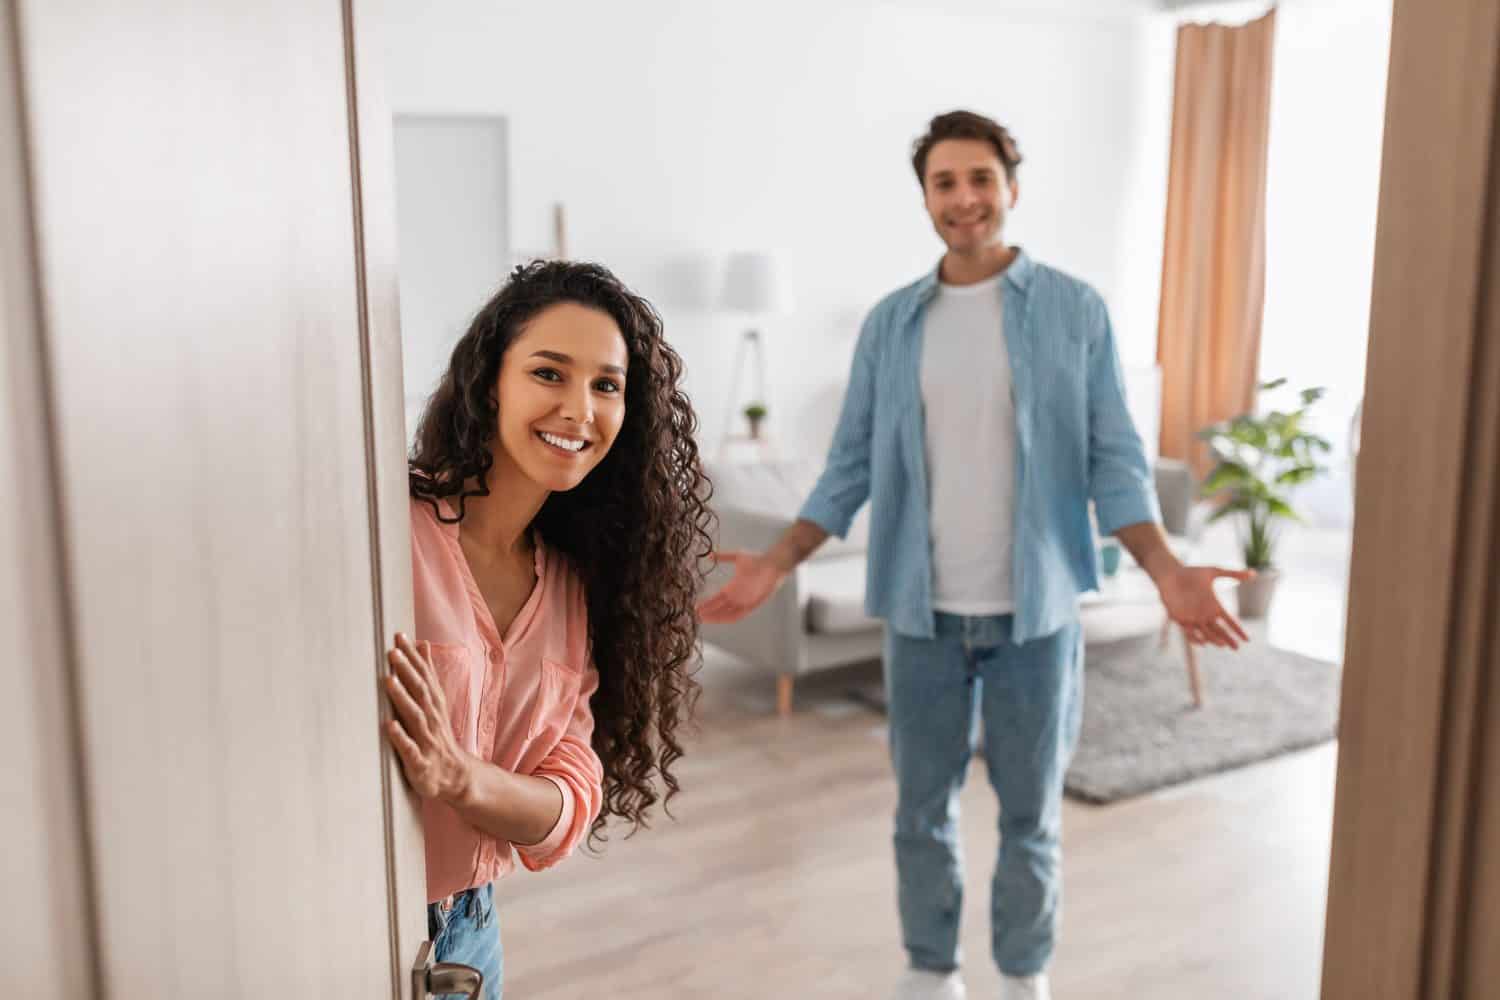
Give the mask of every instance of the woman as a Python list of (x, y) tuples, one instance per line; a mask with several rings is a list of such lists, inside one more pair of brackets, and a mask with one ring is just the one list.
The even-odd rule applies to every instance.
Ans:
[(682, 752), (677, 733), (698, 692), (688, 670), (697, 638), (693, 602), (709, 544), (706, 484), (693, 438), (697, 419), (678, 384), (682, 361), (665, 342), (656, 312), (600, 265), (540, 261), (518, 269), (462, 336), (419, 424), (409, 475), (417, 639), (397, 635), (387, 684), (394, 712), (386, 732), (423, 804), (429, 905), (427, 917), (437, 959), (481, 968), (490, 1000), (500, 998), (501, 955), (492, 884), (512, 870), (516, 856), (531, 871), (559, 863), (586, 836), (599, 841), (611, 815), (639, 828), (658, 797), (652, 778), (659, 775), (669, 801), (679, 787), (670, 769)]

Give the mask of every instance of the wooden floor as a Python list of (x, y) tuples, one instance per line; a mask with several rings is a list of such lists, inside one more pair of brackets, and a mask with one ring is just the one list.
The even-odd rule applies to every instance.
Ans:
[[(508, 1000), (740, 997), (884, 998), (904, 965), (895, 910), (890, 834), (894, 789), (886, 757), (883, 719), (845, 697), (851, 685), (878, 675), (878, 667), (855, 667), (799, 681), (796, 716), (784, 722), (773, 717), (773, 683), (712, 651), (705, 664), (701, 727), (680, 770), (685, 789), (675, 815), (630, 840), (614, 839), (598, 859), (581, 853), (550, 873), (513, 875), (498, 887)], [(1290, 1000), (1317, 995), (1336, 750), (1330, 745), (1112, 806), (1066, 805), (1065, 816), (1066, 893), (1062, 937), (1051, 974), (1057, 1000), (1140, 997)], [(1341, 647), (1347, 538), (1310, 534), (1298, 542), (1275, 614), (1256, 636), (1316, 656), (1336, 658)], [(963, 946), (971, 998), (996, 997), (998, 980), (988, 950), (988, 884), (997, 842), (997, 808), (977, 760), (963, 795), (964, 855), (970, 890), (964, 905)]]

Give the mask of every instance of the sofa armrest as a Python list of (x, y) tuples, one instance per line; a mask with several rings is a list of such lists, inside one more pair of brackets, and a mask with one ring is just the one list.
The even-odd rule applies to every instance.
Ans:
[(717, 547), (723, 549), (763, 552), (771, 547), (793, 523), (795, 519), (729, 506), (715, 507), (719, 525)]
[[(805, 669), (806, 659), (803, 600), (800, 574), (794, 571), (763, 605), (740, 621), (728, 624), (704, 624), (701, 629), (703, 639), (771, 674), (799, 674)], [(716, 511), (719, 521), (718, 547), (723, 550), (739, 549), (760, 552), (770, 547), (792, 523), (792, 519), (729, 507), (721, 507)], [(704, 595), (714, 593), (732, 577), (732, 566), (721, 565), (711, 571), (705, 583)]]
[(1183, 461), (1158, 457), (1154, 469), (1154, 480), (1164, 529), (1168, 535), (1197, 539), (1206, 519), (1199, 496), (1199, 484), (1189, 465)]

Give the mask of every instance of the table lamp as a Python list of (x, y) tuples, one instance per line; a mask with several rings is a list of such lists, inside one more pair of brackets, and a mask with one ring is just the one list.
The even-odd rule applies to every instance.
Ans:
[[(789, 311), (791, 307), (789, 289), (773, 255), (762, 251), (733, 252), (729, 257), (725, 281), (719, 299), (720, 308), (753, 316)], [(729, 439), (739, 405), (741, 385), (748, 363), (752, 380), (751, 397), (742, 410), (749, 424), (749, 436), (754, 440), (760, 438), (760, 425), (768, 414), (768, 400), (762, 339), (758, 329), (751, 327), (743, 331), (738, 342), (728, 397), (728, 411), (724, 424), (723, 439)]]

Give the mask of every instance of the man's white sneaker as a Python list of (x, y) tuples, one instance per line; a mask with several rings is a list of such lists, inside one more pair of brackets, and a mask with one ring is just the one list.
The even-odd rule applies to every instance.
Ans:
[(1002, 975), (1000, 994), (1001, 1000), (1051, 1000), (1049, 984), (1045, 972), (1026, 977), (1015, 977)]
[(898, 983), (893, 1000), (965, 1000), (966, 992), (962, 978), (957, 971), (945, 974), (926, 970), (908, 969)]

